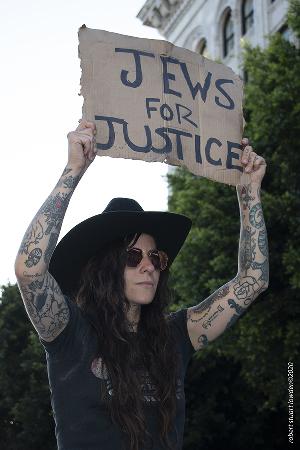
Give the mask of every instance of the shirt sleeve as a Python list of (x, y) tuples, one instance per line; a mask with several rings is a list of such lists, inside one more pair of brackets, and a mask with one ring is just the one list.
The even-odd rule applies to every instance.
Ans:
[(67, 354), (70, 356), (74, 353), (85, 332), (87, 327), (86, 319), (84, 319), (82, 313), (76, 303), (69, 298), (65, 296), (65, 300), (69, 309), (69, 320), (67, 326), (63, 330), (53, 341), (49, 342), (44, 340), (40, 337), (39, 338), (40, 341), (47, 353), (52, 354), (59, 354), (57, 353)]
[(187, 324), (187, 308), (185, 308), (172, 313), (171, 313), (169, 317), (172, 322), (174, 329), (183, 357), (183, 362), (185, 367), (186, 367), (193, 354), (196, 352), (192, 344), (188, 333)]

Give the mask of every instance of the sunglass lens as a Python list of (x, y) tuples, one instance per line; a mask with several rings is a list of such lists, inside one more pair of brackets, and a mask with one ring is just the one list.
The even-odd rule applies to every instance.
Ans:
[[(156, 250), (149, 252), (148, 255), (156, 271), (157, 270), (162, 270), (166, 269), (168, 261), (168, 257), (166, 253), (165, 253), (161, 251)], [(135, 248), (130, 248), (132, 249), (127, 249), (127, 266), (133, 268), (138, 266), (142, 260), (143, 258), (143, 253), (141, 249)]]
[(137, 249), (131, 249), (127, 250), (127, 265), (130, 267), (137, 267), (140, 262), (141, 262), (142, 258), (142, 252)]
[(153, 265), (156, 270), (160, 270), (161, 268), (161, 264), (160, 257), (158, 252), (153, 252), (150, 254), (150, 258)]

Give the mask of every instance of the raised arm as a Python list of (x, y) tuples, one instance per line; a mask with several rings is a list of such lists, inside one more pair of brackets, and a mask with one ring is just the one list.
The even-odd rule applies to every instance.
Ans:
[(240, 317), (258, 296), (263, 291), (268, 287), (269, 273), (267, 232), (263, 215), (260, 194), (261, 181), (265, 173), (266, 164), (263, 158), (259, 157), (252, 151), (252, 147), (246, 146), (243, 153), (242, 163), (250, 169), (251, 180), (250, 184), (241, 184), (236, 187), (240, 210), (240, 218), (241, 222), (238, 261), (238, 272), (236, 277), (221, 287), (198, 305), (188, 308), (187, 325), (191, 341), (195, 349), (199, 350), (218, 337)]
[(69, 310), (60, 288), (55, 280), (48, 271), (49, 263), (57, 242), (65, 214), (71, 197), (79, 181), (95, 157), (94, 142), (95, 124), (82, 120), (76, 131), (68, 133), (68, 162), (54, 189), (45, 201), (31, 222), (24, 236), (15, 261), (15, 271), (20, 291), (30, 320), (40, 336), (47, 341), (52, 341), (67, 325), (69, 318)]

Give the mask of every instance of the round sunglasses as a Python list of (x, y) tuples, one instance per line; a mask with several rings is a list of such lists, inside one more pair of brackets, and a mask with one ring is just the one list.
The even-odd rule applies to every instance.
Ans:
[(152, 250), (145, 252), (141, 249), (133, 247), (131, 248), (127, 248), (127, 260), (126, 262), (127, 266), (133, 268), (139, 265), (143, 258), (144, 254), (148, 256), (155, 269), (162, 271), (166, 269), (168, 261), (168, 257), (166, 253), (162, 251), (158, 250)]

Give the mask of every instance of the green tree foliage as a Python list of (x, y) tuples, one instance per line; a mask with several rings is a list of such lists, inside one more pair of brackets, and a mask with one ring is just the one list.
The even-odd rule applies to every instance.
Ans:
[(2, 296), (0, 302), (0, 432), (1, 448), (7, 450), (54, 450), (56, 446), (54, 431), (54, 423), (51, 410), (49, 389), (44, 351), (28, 318), (18, 289), (16, 285), (9, 285), (2, 288)]
[(288, 15), (288, 22), (293, 31), (296, 36), (296, 37), (300, 38), (300, 4), (299, 0), (290, 0)]
[[(244, 135), (249, 137), (256, 152), (267, 160), (267, 170), (262, 187), (262, 202), (268, 233), (270, 257), (270, 284), (268, 290), (261, 295), (238, 322), (218, 339), (196, 354), (189, 368), (187, 379), (187, 421), (184, 450), (202, 449), (206, 450), (226, 447), (230, 449), (285, 449), (288, 445), (288, 412), (287, 365), (289, 361), (294, 362), (295, 377), (300, 363), (299, 353), (300, 333), (300, 225), (299, 221), (300, 203), (299, 175), (300, 171), (300, 51), (295, 45), (277, 34), (270, 38), (269, 47), (265, 49), (246, 47), (245, 52), (245, 66), (249, 81), (245, 88), (245, 115), (247, 123)], [(169, 178), (170, 189), (169, 206), (171, 211), (185, 214), (193, 219), (193, 227), (185, 246), (173, 266), (173, 286), (176, 293), (177, 306), (191, 306), (199, 303), (220, 286), (237, 274), (238, 246), (240, 219), (235, 188), (194, 176), (186, 171), (178, 169)], [(300, 1), (292, 1), (289, 13), (289, 23), (299, 36), (300, 24)], [(294, 410), (295, 430), (300, 427), (300, 408), (299, 393), (295, 387)]]

